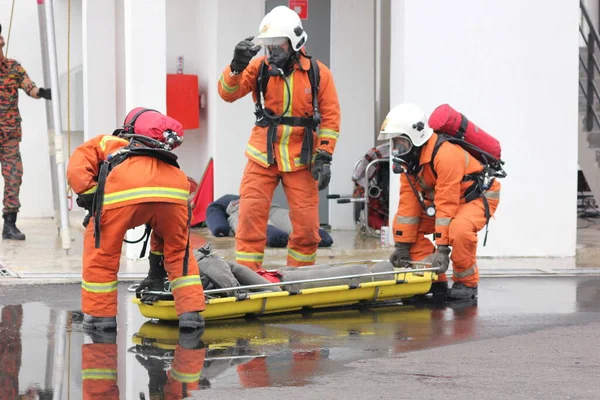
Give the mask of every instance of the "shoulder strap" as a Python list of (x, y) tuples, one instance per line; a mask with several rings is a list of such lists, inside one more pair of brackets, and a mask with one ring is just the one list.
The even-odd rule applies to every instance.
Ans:
[[(264, 60), (261, 63), (257, 76), (255, 92), (258, 104), (260, 104), (260, 94), (262, 90), (263, 96), (266, 91), (267, 85), (269, 80), (269, 76), (268, 69)], [(265, 106), (262, 103), (261, 106)]]
[(312, 99), (313, 112), (317, 117), (320, 124), (320, 116), (318, 104), (318, 94), (320, 87), (320, 69), (318, 63), (314, 58), (310, 58), (310, 67), (308, 73), (309, 75), (309, 79), (311, 83)]
[(430, 163), (431, 168), (433, 173), (437, 180), (437, 174), (435, 170), (434, 164), (434, 160), (439, 150), (439, 149), (443, 143), (450, 140), (450, 136), (442, 134), (438, 133), (438, 137), (433, 150)]

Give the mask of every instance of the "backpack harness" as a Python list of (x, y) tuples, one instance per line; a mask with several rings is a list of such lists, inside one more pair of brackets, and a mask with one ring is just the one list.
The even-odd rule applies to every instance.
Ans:
[[(135, 156), (143, 156), (156, 158), (168, 164), (178, 168), (180, 167), (177, 161), (178, 156), (171, 151), (171, 144), (175, 141), (180, 141), (180, 138), (173, 132), (167, 130), (165, 143), (150, 137), (134, 133), (134, 124), (141, 113), (148, 111), (154, 111), (156, 110), (144, 109), (134, 115), (132, 119), (129, 123), (114, 131), (112, 135), (117, 136), (130, 141), (127, 145), (108, 155), (106, 159), (100, 162), (97, 189), (95, 193), (91, 213), (94, 218), (94, 225), (95, 247), (99, 249), (101, 232), (100, 227), (100, 222), (104, 199), (106, 180), (111, 171), (130, 157)], [(144, 241), (140, 255), (140, 259), (144, 256), (152, 228), (150, 224), (146, 223), (144, 233), (140, 239), (133, 241), (124, 240), (125, 243), (133, 244)], [(187, 275), (189, 255), (189, 248), (190, 234), (188, 230), (188, 241), (184, 258), (183, 275)], [(188, 203), (188, 226), (191, 220), (191, 209)]]
[[(464, 198), (466, 204), (478, 198), (482, 198), (486, 220), (486, 229), (483, 246), (487, 245), (488, 225), (491, 217), (487, 198), (484, 194), (491, 186), (496, 178), (505, 178), (507, 175), (503, 168), (504, 161), (500, 160), (476, 146), (464, 140), (464, 134), (468, 121), (463, 117), (460, 127), (455, 137), (441, 132), (436, 132), (438, 137), (433, 150), (430, 164), (433, 174), (437, 179), (437, 174), (434, 167), (434, 159), (443, 143), (448, 142), (458, 145), (475, 157), (480, 162), (484, 165), (483, 171), (466, 175), (463, 177), (462, 182), (467, 182), (472, 181), (473, 183), (465, 192)], [(435, 214), (435, 206), (426, 207), (423, 194), (417, 191), (407, 175), (407, 179), (413, 192), (419, 201), (424, 211), (432, 218)], [(394, 159), (398, 163), (400, 160)], [(402, 172), (406, 173), (406, 169)]]
[[(260, 127), (268, 127), (267, 134), (267, 161), (269, 165), (274, 164), (273, 145), (277, 140), (277, 129), (279, 125), (296, 126), (301, 126), (305, 128), (305, 132), (302, 144), (300, 158), (300, 163), (308, 165), (312, 162), (313, 140), (313, 136), (312, 131), (316, 131), (321, 121), (321, 117), (318, 107), (318, 94), (320, 82), (320, 72), (318, 63), (309, 56), (310, 61), (310, 67), (308, 71), (309, 79), (311, 84), (313, 115), (309, 117), (285, 116), (289, 108), (293, 94), (290, 90), (288, 82), (285, 78), (280, 70), (273, 68), (269, 68), (264, 61), (261, 64), (257, 78), (255, 95), (257, 100), (255, 104), (256, 125)], [(278, 116), (271, 110), (264, 107), (264, 96), (270, 76), (281, 76), (284, 80), (288, 92), (289, 100), (286, 108), (282, 114)]]

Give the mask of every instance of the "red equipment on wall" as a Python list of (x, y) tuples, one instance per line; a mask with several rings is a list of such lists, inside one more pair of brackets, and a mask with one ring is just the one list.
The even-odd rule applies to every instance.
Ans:
[(166, 95), (167, 105), (167, 115), (181, 122), (184, 129), (194, 129), (199, 128), (199, 100), (198, 79), (198, 75), (180, 74), (167, 74), (167, 91)]

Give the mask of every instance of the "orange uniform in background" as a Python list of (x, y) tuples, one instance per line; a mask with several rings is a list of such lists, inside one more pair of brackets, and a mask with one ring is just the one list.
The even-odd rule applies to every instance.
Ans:
[[(406, 173), (401, 175), (401, 186), (399, 207), (393, 223), (394, 237), (396, 243), (412, 243), (410, 254), (412, 260), (421, 260), (433, 253), (434, 245), (425, 235), (434, 233), (436, 245), (448, 245), (452, 247), (453, 281), (462, 283), (470, 287), (478, 286), (479, 276), (476, 259), (477, 241), (477, 234), (487, 223), (483, 199), (480, 197), (465, 203), (465, 194), (472, 185), (472, 181), (463, 181), (464, 176), (482, 171), (483, 167), (481, 163), (459, 145), (443, 141), (434, 160), (435, 175), (431, 163), (432, 155), (438, 136), (435, 132), (424, 146), (420, 158), (420, 164), (423, 168), (416, 178), (410, 178), (416, 189), (424, 193), (425, 204), (429, 206), (435, 198), (436, 218), (427, 216), (407, 181)], [(489, 206), (489, 212), (492, 217), (499, 203), (501, 183), (496, 178), (490, 189), (483, 193)], [(439, 282), (447, 281), (446, 274), (439, 274)]]
[(178, 344), (175, 350), (173, 362), (171, 368), (167, 373), (167, 381), (164, 386), (164, 400), (178, 400), (190, 397), (189, 392), (199, 390), (199, 383), (206, 353), (206, 348), (194, 349), (187, 349)]
[[(320, 241), (318, 205), (319, 201), (317, 185), (307, 163), (301, 162), (302, 148), (306, 130), (303, 126), (278, 125), (271, 153), (274, 162), (269, 163), (268, 136), (269, 127), (254, 125), (245, 153), (248, 159), (240, 187), (239, 225), (236, 234), (236, 262), (256, 270), (261, 268), (266, 244), (266, 230), (272, 198), (277, 186), (281, 180), (290, 208), (290, 215), (293, 231), (289, 239), (287, 265), (292, 266), (314, 265), (316, 258), (317, 247)], [(305, 118), (313, 115), (311, 84), (309, 77), (310, 59), (300, 56), (293, 72), (286, 77), (271, 76), (266, 87), (264, 106), (278, 115), (285, 113), (286, 117), (300, 116)], [(339, 135), (340, 109), (332, 73), (324, 64), (317, 61), (320, 72), (320, 85), (318, 93), (318, 102), (321, 119), (318, 132), (311, 131), (313, 147), (309, 157), (313, 157), (319, 149), (332, 155)], [(233, 76), (230, 65), (226, 67), (221, 75), (218, 91), (224, 101), (233, 102), (252, 92), (254, 101), (257, 101), (256, 88), (261, 62), (268, 62), (265, 56), (254, 58), (243, 72)], [(291, 95), (287, 90), (288, 85)]]
[(120, 400), (119, 389), (117, 380), (118, 374), (118, 356), (116, 340), (116, 335), (113, 341), (108, 340), (108, 343), (90, 343), (82, 345), (82, 391), (84, 400)]
[[(189, 246), (189, 208), (188, 203), (189, 183), (185, 174), (176, 167), (153, 157), (145, 156), (132, 156), (116, 166), (107, 177), (100, 225), (101, 233), (100, 248), (95, 248), (94, 219), (87, 226), (84, 237), (82, 293), (82, 308), (84, 313), (97, 317), (114, 317), (117, 313), (117, 274), (119, 267), (123, 240), (128, 229), (147, 224), (153, 229), (153, 251), (164, 253), (164, 266), (171, 284), (177, 314), (204, 310), (205, 304), (198, 266)], [(74, 151), (69, 161), (67, 176), (69, 184), (77, 194), (92, 193), (96, 190), (100, 162), (106, 160), (108, 155), (129, 144), (127, 140), (112, 135), (100, 135), (85, 142)]]

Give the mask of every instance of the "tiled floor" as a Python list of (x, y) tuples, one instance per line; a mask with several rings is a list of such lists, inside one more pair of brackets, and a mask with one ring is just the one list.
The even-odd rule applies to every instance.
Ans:
[[(71, 249), (67, 251), (62, 249), (57, 224), (51, 219), (20, 219), (18, 225), (27, 236), (27, 240), (23, 242), (11, 241), (0, 241), (0, 263), (6, 270), (23, 278), (33, 278), (42, 279), (59, 276), (69, 277), (73, 279), (79, 276), (81, 269), (82, 243), (83, 229), (81, 225), (83, 214), (78, 212), (71, 212)], [(561, 258), (479, 259), (479, 266), (481, 275), (495, 275), (514, 272), (538, 274), (543, 272), (554, 273), (566, 270), (589, 272), (600, 269), (600, 220), (581, 220), (578, 232), (578, 249), (576, 258)], [(322, 264), (358, 260), (387, 259), (392, 248), (381, 249), (379, 238), (364, 237), (353, 231), (331, 231), (335, 244), (330, 248), (319, 248), (318, 253), (317, 264)], [(196, 248), (210, 241), (220, 256), (229, 259), (234, 259), (234, 238), (215, 238), (205, 229), (193, 229), (192, 246)], [(147, 270), (147, 260), (127, 260), (124, 250), (120, 269), (121, 277), (137, 277), (145, 274)], [(268, 248), (265, 253), (265, 268), (274, 267), (285, 264), (287, 254), (286, 249), (276, 249)]]

